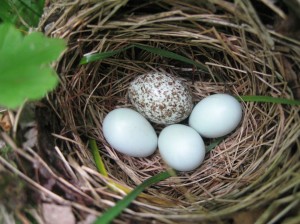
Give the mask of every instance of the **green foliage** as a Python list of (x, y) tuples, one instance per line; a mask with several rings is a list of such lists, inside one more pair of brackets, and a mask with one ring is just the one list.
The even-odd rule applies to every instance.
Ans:
[(0, 88), (1, 92), (0, 97), (0, 105), (9, 108), (14, 108), (23, 103), (25, 99), (34, 100), (42, 98), (47, 92), (52, 90), (58, 84), (58, 77), (50, 66), (49, 63), (57, 59), (61, 53), (65, 48), (65, 44), (64, 40), (47, 38), (42, 33), (32, 33), (23, 37), (22, 33), (10, 24), (5, 23), (0, 26), (0, 77)]
[(12, 152), (12, 150), (10, 146), (5, 146), (7, 145), (3, 146), (2, 149), (0, 145), (0, 155), (7, 159), (8, 159), (10, 155)]
[(26, 201), (25, 186), (26, 186), (24, 182), (22, 181), (20, 177), (12, 173), (11, 173), (4, 169), (0, 169), (0, 200), (2, 205), (2, 202), (5, 206), (5, 207), (9, 209), (9, 211), (16, 211), (24, 207)]
[(25, 27), (27, 28), (32, 27), (36, 27), (43, 12), (44, 4), (45, 0), (1, 0), (0, 15), (0, 21), (4, 22), (8, 22), (14, 24), (18, 27)]

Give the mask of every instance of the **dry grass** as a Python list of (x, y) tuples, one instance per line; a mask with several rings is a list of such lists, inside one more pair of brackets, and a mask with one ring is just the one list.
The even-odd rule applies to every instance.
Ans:
[[(38, 183), (25, 178), (35, 189), (58, 203), (70, 204), (78, 214), (78, 219), (83, 219), (88, 214), (99, 214), (106, 208), (114, 205), (115, 200), (122, 197), (123, 191), (113, 191), (107, 187), (108, 179), (97, 172), (87, 145), (87, 139), (96, 139), (110, 178), (127, 187), (133, 188), (144, 180), (167, 168), (158, 153), (146, 158), (132, 158), (115, 152), (104, 139), (102, 131), (102, 122), (105, 115), (111, 110), (117, 107), (132, 107), (127, 97), (127, 86), (135, 76), (151, 70), (164, 70), (184, 80), (192, 89), (195, 103), (210, 94), (226, 92), (237, 96), (248, 95), (263, 95), (293, 99), (296, 93), (289, 85), (291, 78), (285, 73), (293, 72), (297, 74), (300, 70), (300, 43), (273, 31), (267, 30), (258, 17), (255, 10), (248, 1), (237, 1), (237, 5), (224, 1), (208, 1), (204, 3), (191, 3), (187, 1), (168, 0), (135, 5), (124, 0), (106, 0), (99, 3), (88, 1), (59, 1), (52, 4), (41, 24), (41, 28), (47, 27), (47, 35), (65, 38), (68, 42), (69, 48), (57, 66), (61, 80), (61, 85), (49, 100), (63, 127), (55, 136), (62, 144), (61, 148), (56, 147), (56, 152), (65, 168), (65, 174), (60, 176), (44, 159), (29, 149), (23, 152), (14, 147), (20, 155), (32, 162), (39, 161), (42, 167), (71, 194), (76, 196), (78, 200), (68, 200), (61, 194), (49, 191)], [(140, 197), (115, 223), (127, 223), (128, 218), (136, 221), (156, 219), (158, 223), (217, 222), (225, 222), (237, 212), (247, 210), (262, 209), (257, 223), (275, 222), (299, 205), (300, 199), (298, 187), (300, 183), (299, 146), (300, 126), (299, 107), (268, 103), (242, 102), (244, 117), (239, 127), (206, 156), (204, 163), (196, 170), (179, 174), (160, 183), (146, 192), (146, 197)], [(171, 51), (206, 65), (209, 72), (200, 70), (189, 65), (134, 48), (107, 59), (85, 65), (79, 65), (79, 61), (85, 53), (117, 50), (135, 43), (144, 44)], [(2, 163), (15, 172), (20, 172), (6, 162), (1, 159)], [(274, 12), (282, 17), (285, 13), (273, 7)], [(164, 126), (155, 126), (158, 133)]]

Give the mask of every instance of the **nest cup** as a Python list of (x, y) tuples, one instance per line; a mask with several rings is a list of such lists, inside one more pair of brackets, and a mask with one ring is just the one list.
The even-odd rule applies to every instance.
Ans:
[[(147, 158), (134, 158), (118, 153), (105, 141), (102, 131), (102, 121), (107, 113), (118, 107), (132, 107), (127, 95), (128, 84), (137, 76), (150, 71), (165, 71), (183, 80), (191, 89), (195, 104), (204, 97), (216, 93), (228, 93), (238, 97), (248, 95), (260, 95), (294, 99), (294, 91), (289, 86), (290, 78), (286, 74), (287, 67), (295, 73), (299, 72), (299, 58), (297, 63), (292, 62), (299, 52), (299, 45), (274, 32), (271, 34), (253, 25), (257, 21), (244, 11), (248, 3), (240, 2), (235, 12), (221, 4), (205, 3), (195, 3), (171, 0), (164, 1), (144, 2), (117, 0), (98, 1), (59, 1), (51, 4), (46, 12), (40, 25), (44, 32), (49, 35), (66, 39), (69, 47), (56, 66), (62, 82), (57, 90), (49, 97), (49, 101), (58, 116), (62, 126), (56, 136), (63, 144), (64, 153), (68, 155), (68, 161), (77, 177), (78, 189), (90, 195), (94, 201), (88, 203), (77, 202), (93, 211), (102, 212), (113, 204), (124, 192), (107, 188), (108, 179), (98, 173), (87, 143), (89, 139), (95, 139), (110, 178), (126, 188), (133, 188), (148, 178), (168, 168), (157, 152)], [(299, 184), (296, 173), (300, 170), (299, 158), (300, 154), (297, 148), (300, 127), (298, 107), (288, 105), (265, 102), (246, 102), (242, 100), (243, 118), (238, 128), (227, 136), (212, 150), (206, 154), (205, 160), (199, 168), (190, 172), (182, 172), (146, 190), (133, 204), (130, 209), (117, 218), (120, 223), (127, 223), (127, 220), (160, 223), (216, 222), (221, 220), (225, 222), (236, 221), (236, 214), (248, 210), (255, 211), (254, 215), (261, 224), (267, 220), (279, 219), (276, 212), (278, 208), (294, 203), (294, 198), (272, 205), (278, 198), (299, 195), (297, 188)], [(84, 54), (108, 52), (103, 59), (80, 65), (80, 61)], [(148, 49), (159, 49), (175, 53), (191, 60), (186, 61)], [(89, 213), (76, 207), (82, 219)], [(164, 126), (153, 124), (158, 134)], [(295, 203), (285, 214), (292, 211), (299, 203)], [(206, 145), (215, 142), (215, 139), (206, 140)]]

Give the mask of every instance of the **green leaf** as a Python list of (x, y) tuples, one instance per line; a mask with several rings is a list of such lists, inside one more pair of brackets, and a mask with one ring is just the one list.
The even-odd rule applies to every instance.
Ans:
[(279, 104), (296, 105), (300, 105), (300, 100), (295, 100), (283, 98), (277, 98), (269, 96), (260, 96), (250, 95), (246, 95), (244, 96), (240, 96), (236, 97), (238, 100), (246, 102), (258, 102), (275, 103)]
[[(22, 34), (11, 25), (7, 24), (4, 24), (0, 25), (0, 54), (7, 52), (11, 53), (15, 52), (22, 40)], [(1, 58), (2, 60), (5, 55), (4, 55)]]
[(26, 24), (25, 28), (33, 27), (37, 26), (40, 18), (43, 12), (45, 0), (1, 0), (0, 15), (0, 19), (4, 22), (8, 22), (17, 25), (18, 27), (22, 27)]
[(10, 12), (11, 7), (10, 6), (8, 2), (8, 0), (4, 0), (1, 2), (0, 13), (0, 18), (2, 21), (7, 22), (14, 23), (15, 19)]
[(84, 64), (99, 60), (102, 60), (113, 56), (134, 47), (156, 54), (163, 57), (172, 59), (196, 66), (197, 67), (202, 70), (207, 72), (209, 70), (204, 66), (206, 65), (201, 64), (181, 55), (176, 54), (176, 53), (158, 48), (155, 48), (148, 45), (134, 44), (114, 51), (110, 51), (92, 54), (87, 54), (81, 59), (80, 64)]
[(112, 207), (100, 216), (94, 223), (95, 224), (107, 224), (111, 222), (115, 218), (123, 211), (123, 209), (127, 208), (130, 203), (146, 188), (150, 186), (168, 178), (172, 175), (169, 170), (164, 172), (160, 173), (146, 180), (123, 198), (122, 200), (118, 201), (114, 207)]
[(57, 59), (62, 52), (66, 47), (64, 40), (47, 38), (42, 33), (32, 33), (26, 36), (24, 36), (12, 25), (5, 23), (0, 26), (0, 79), (0, 105), (10, 108), (15, 108), (23, 103), (25, 99), (34, 100), (42, 98), (47, 92), (53, 90), (58, 83), (58, 78), (54, 70), (51, 68), (50, 63)]

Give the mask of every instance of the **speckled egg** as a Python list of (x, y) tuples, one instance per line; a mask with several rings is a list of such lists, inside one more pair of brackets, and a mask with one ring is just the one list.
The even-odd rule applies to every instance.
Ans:
[(193, 107), (192, 96), (188, 88), (182, 81), (171, 75), (166, 73), (158, 72), (151, 72), (146, 74), (138, 76), (136, 79), (131, 82), (129, 88), (128, 92), (129, 98), (131, 102), (137, 110), (139, 112), (148, 119), (153, 122), (159, 124), (172, 124), (177, 123), (183, 120), (188, 117), (191, 112)]

